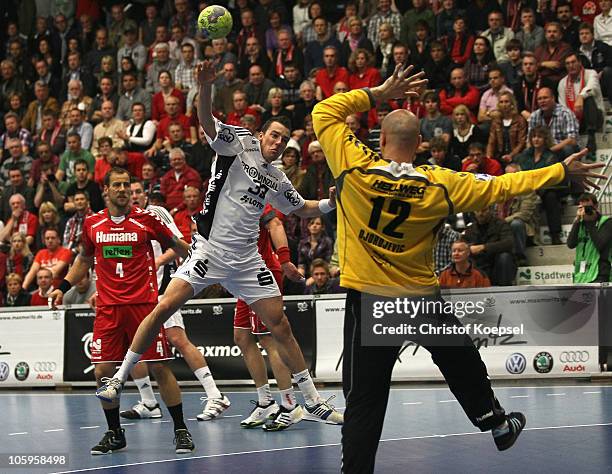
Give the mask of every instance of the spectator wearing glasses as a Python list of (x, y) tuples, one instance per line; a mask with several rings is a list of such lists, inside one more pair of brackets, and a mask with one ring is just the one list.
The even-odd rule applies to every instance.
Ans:
[(549, 129), (554, 143), (551, 149), (560, 159), (564, 159), (573, 153), (578, 151), (577, 139), (578, 137), (579, 125), (574, 113), (568, 108), (556, 103), (552, 89), (544, 87), (538, 91), (537, 96), (538, 109), (532, 113), (528, 122), (530, 131), (537, 126), (543, 126)]
[(8, 139), (8, 146), (9, 156), (2, 163), (0, 167), (0, 188), (8, 187), (10, 182), (10, 170), (16, 167), (20, 169), (26, 181), (29, 179), (33, 161), (31, 157), (23, 153), (21, 141), (17, 138)]
[(483, 144), (476, 142), (469, 144), (469, 151), (467, 159), (464, 160), (462, 164), (462, 171), (493, 176), (499, 176), (503, 174), (503, 171), (498, 161), (495, 160), (485, 155), (485, 148)]

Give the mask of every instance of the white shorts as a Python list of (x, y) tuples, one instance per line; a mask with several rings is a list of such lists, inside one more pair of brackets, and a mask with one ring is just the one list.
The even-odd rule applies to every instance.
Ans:
[(203, 289), (214, 284), (220, 284), (235, 297), (243, 300), (249, 305), (261, 299), (280, 296), (281, 293), (272, 273), (267, 267), (254, 244), (251, 252), (244, 254), (239, 254), (215, 247), (198, 234), (195, 234), (192, 240), (190, 255), (177, 270), (172, 277), (182, 279), (191, 285), (196, 295)]
[[(179, 327), (185, 330), (185, 326), (180, 309), (170, 316), (170, 317), (163, 325), (164, 329), (168, 329), (174, 327)], [(163, 295), (158, 295), (158, 301), (162, 301)]]

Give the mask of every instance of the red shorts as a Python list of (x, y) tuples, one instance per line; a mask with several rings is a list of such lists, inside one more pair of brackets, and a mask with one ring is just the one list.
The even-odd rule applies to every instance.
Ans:
[[(235, 310), (234, 321), (234, 328), (245, 329), (249, 329), (253, 335), (269, 334), (269, 331), (263, 322), (256, 313), (252, 311), (248, 305), (243, 300), (238, 299)], [(281, 292), (282, 292), (282, 270), (278, 269), (279, 270), (271, 270)]]
[[(92, 363), (115, 362), (119, 363), (123, 361), (125, 354), (129, 347), (139, 325), (155, 307), (154, 302), (145, 304), (102, 306), (96, 307), (96, 316), (94, 320), (93, 336), (90, 349)], [(159, 361), (173, 358), (172, 357), (163, 327), (152, 344), (142, 356), (141, 361)]]

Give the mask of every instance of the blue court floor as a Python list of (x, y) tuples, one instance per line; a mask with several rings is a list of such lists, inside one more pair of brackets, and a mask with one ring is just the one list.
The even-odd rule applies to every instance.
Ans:
[[(241, 429), (238, 422), (253, 408), (249, 400), (256, 398), (254, 392), (226, 392), (233, 404), (222, 418), (208, 422), (196, 422), (195, 417), (200, 408), (199, 392), (184, 392), (184, 411), (197, 448), (193, 455), (174, 455), (172, 425), (167, 411), (161, 420), (141, 420), (124, 424), (128, 445), (124, 451), (105, 456), (90, 456), (89, 449), (101, 438), (105, 428), (104, 418), (97, 400), (89, 390), (67, 393), (31, 391), (21, 392), (1, 391), (0, 396), (0, 473), (84, 472), (107, 473), (328, 473), (339, 472), (340, 454), (340, 427), (321, 423), (302, 422), (286, 431), (274, 433)], [(392, 389), (385, 425), (377, 459), (377, 472), (384, 473), (612, 473), (612, 386), (572, 383), (538, 385), (527, 381), (524, 386), (495, 386), (495, 393), (507, 411), (523, 411), (527, 417), (527, 427), (514, 447), (501, 454), (495, 448), (490, 433), (480, 433), (471, 425), (445, 385), (397, 386)], [(61, 453), (69, 456), (68, 466), (22, 469), (7, 466), (7, 454)], [(122, 409), (137, 401), (137, 394), (127, 391), (122, 396)], [(323, 390), (323, 396), (335, 395), (338, 408), (345, 406), (340, 390)]]

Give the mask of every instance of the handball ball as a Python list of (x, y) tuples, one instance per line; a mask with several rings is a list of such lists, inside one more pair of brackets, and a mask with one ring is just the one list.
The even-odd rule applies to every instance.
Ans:
[(206, 38), (217, 39), (226, 37), (231, 31), (233, 23), (232, 17), (229, 11), (222, 6), (216, 5), (212, 5), (201, 11), (198, 18), (198, 28)]

